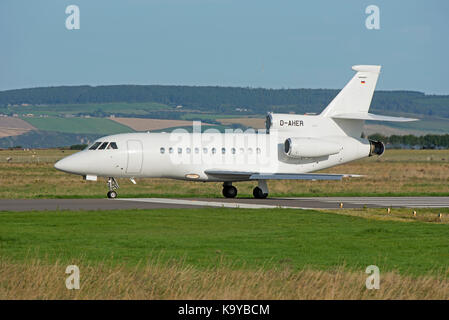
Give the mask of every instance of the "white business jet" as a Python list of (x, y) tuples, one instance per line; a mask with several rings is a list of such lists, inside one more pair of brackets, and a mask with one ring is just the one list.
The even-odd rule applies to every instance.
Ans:
[(116, 178), (128, 178), (135, 184), (135, 178), (167, 178), (191, 181), (214, 182), (223, 182), (223, 195), (228, 198), (236, 197), (238, 191), (231, 183), (242, 181), (257, 181), (258, 185), (253, 190), (254, 198), (266, 198), (268, 194), (267, 180), (295, 179), (300, 180), (339, 180), (348, 175), (340, 174), (322, 174), (312, 172), (366, 157), (375, 155), (379, 156), (384, 153), (384, 143), (361, 138), (365, 120), (386, 121), (413, 121), (418, 119), (375, 115), (368, 112), (381, 67), (372, 65), (359, 65), (351, 67), (357, 73), (319, 115), (267, 114), (266, 129), (257, 131), (232, 130), (224, 133), (197, 130), (198, 124), (194, 124), (193, 133), (176, 130), (171, 133), (131, 133), (112, 135), (100, 138), (84, 150), (64, 158), (55, 164), (56, 169), (69, 173), (81, 175), (87, 180), (97, 181), (97, 177), (108, 177), (108, 198), (116, 198), (118, 185)]

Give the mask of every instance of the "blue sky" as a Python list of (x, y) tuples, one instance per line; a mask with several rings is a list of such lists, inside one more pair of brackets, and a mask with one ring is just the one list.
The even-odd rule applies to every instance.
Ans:
[[(342, 88), (353, 73), (350, 67), (355, 64), (379, 64), (383, 66), (377, 89), (386, 90), (415, 90), (433, 94), (449, 94), (449, 0), (410, 1), (344, 0), (288, 1), (240, 0), (137, 0), (117, 1), (95, 0), (0, 0), (0, 90), (30, 87), (66, 85), (146, 84), (209, 85), (278, 88)], [(365, 7), (376, 4), (380, 10), (380, 30), (368, 30), (365, 26)], [(80, 8), (80, 30), (66, 30), (66, 7), (73, 4)]]

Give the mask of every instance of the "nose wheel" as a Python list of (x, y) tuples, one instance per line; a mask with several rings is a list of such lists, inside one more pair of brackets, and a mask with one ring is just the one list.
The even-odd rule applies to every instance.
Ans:
[(111, 199), (113, 199), (117, 197), (117, 193), (114, 191), (110, 191), (107, 193), (107, 197)]
[(117, 197), (117, 193), (115, 190), (119, 188), (119, 186), (117, 182), (114, 177), (109, 177), (107, 183), (109, 190), (107, 194), (107, 197), (111, 199), (113, 199)]

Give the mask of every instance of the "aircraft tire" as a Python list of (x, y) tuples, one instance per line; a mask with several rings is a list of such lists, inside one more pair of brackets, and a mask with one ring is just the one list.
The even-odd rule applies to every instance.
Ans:
[(268, 194), (269, 193), (263, 193), (262, 189), (258, 187), (255, 187), (253, 190), (253, 194), (254, 198), (259, 199), (263, 199), (267, 198)]
[(117, 197), (117, 193), (114, 191), (110, 191), (107, 193), (107, 197), (111, 199), (113, 199)]
[(235, 198), (237, 194), (237, 188), (236, 188), (233, 186), (228, 186), (224, 187), (222, 192), (224, 197), (229, 198)]

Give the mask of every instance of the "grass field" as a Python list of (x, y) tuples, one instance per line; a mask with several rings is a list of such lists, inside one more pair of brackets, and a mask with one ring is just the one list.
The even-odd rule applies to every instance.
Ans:
[(64, 132), (69, 133), (81, 133), (106, 134), (122, 133), (129, 132), (134, 132), (131, 128), (106, 118), (81, 118), (77, 117), (69, 118), (52, 117), (44, 118), (34, 118), (28, 117), (23, 119), (28, 122), (33, 126), (40, 130)]
[[(373, 211), (362, 217), (307, 210), (271, 209), (250, 210), (244, 209), (199, 209), (185, 210), (167, 209), (160, 210), (21, 212), (17, 213), (0, 212), (0, 298), (88, 298), (217, 299), (270, 299), (365, 298), (396, 299), (426, 298), (449, 299), (449, 224), (437, 222), (376, 220), (371, 218)], [(65, 290), (65, 267), (71, 263), (79, 266), (81, 274), (81, 291)], [(381, 270), (381, 290), (374, 292), (365, 289), (365, 267), (376, 264)]]
[(236, 124), (240, 124), (247, 127), (257, 129), (264, 129), (265, 127), (265, 118), (251, 118), (246, 117), (242, 118), (219, 118), (216, 120), (224, 125)]
[[(344, 181), (269, 181), (270, 195), (275, 196), (348, 196), (366, 195), (370, 196), (391, 195), (432, 195), (449, 196), (449, 150), (387, 150), (385, 155), (380, 158), (373, 157), (350, 163), (325, 170), (326, 172), (360, 174), (365, 176), (361, 178), (342, 179)], [(27, 151), (3, 150), (0, 154), (0, 198), (41, 198), (64, 197), (105, 197), (107, 189), (105, 180), (100, 178), (98, 182), (83, 181), (81, 177), (60, 172), (53, 168), (53, 162), (73, 152), (66, 150), (31, 150)], [(206, 183), (190, 182), (162, 179), (137, 179), (137, 186), (125, 179), (118, 179), (121, 187), (118, 191), (120, 197), (147, 197), (151, 196), (166, 197), (221, 197), (221, 191), (222, 187), (220, 183)], [(252, 190), (255, 183), (249, 182), (235, 183), (239, 191), (239, 197), (252, 197)], [(42, 162), (46, 160), (51, 162)]]
[[(401, 129), (406, 131), (409, 130), (415, 131), (417, 130), (428, 133), (437, 134), (447, 134), (449, 131), (449, 120), (444, 118), (429, 118), (425, 119), (420, 119), (420, 121), (412, 122), (394, 122), (388, 123), (389, 127)], [(381, 122), (372, 122), (379, 124), (386, 124)]]
[(117, 117), (112, 120), (127, 126), (137, 131), (146, 131), (151, 130), (151, 131), (164, 129), (176, 127), (188, 126), (192, 126), (192, 122), (183, 120), (168, 120), (160, 119), (138, 118), (119, 118)]
[(115, 103), (99, 103), (77, 104), (64, 104), (44, 105), (22, 106), (20, 108), (14, 107), (7, 107), (9, 112), (24, 114), (28, 114), (30, 113), (36, 116), (43, 115), (55, 116), (68, 114), (69, 115), (74, 115), (80, 113), (91, 113), (100, 110), (113, 114), (126, 112), (126, 114), (144, 115), (151, 111), (165, 110), (170, 107), (164, 104), (148, 102), (134, 103), (117, 102)]
[[(329, 211), (280, 209), (179, 209), (94, 211), (0, 212), (0, 298), (9, 299), (295, 299), (449, 299), (449, 209), (419, 209), (416, 217), (412, 215), (412, 209), (394, 209), (388, 214), (385, 209), (339, 209)], [(365, 159), (327, 170), (333, 172), (364, 174), (364, 178), (322, 182), (286, 181), (270, 182), (269, 187), (273, 196), (368, 195), (449, 195), (449, 150), (388, 150), (383, 157)], [(80, 177), (59, 172), (53, 168), (53, 162), (75, 150), (0, 150), (0, 198), (105, 197), (106, 183), (83, 181)], [(198, 183), (159, 179), (139, 179), (137, 186), (120, 179), (119, 197), (170, 196), (221, 197), (221, 183)], [(65, 289), (65, 267), (70, 264), (79, 265), (81, 273), (81, 290)], [(376, 264), (381, 270), (381, 290), (365, 290), (365, 267)], [(254, 183), (236, 183), (241, 197), (250, 197)]]
[(449, 224), (416, 222), (382, 221), (373, 219), (308, 210), (276, 209), (241, 210), (227, 209), (163, 209), (157, 210), (73, 211), (0, 213), (0, 255), (20, 262), (28, 256), (33, 256), (53, 262), (57, 260), (66, 263), (78, 258), (97, 263), (107, 261), (132, 265), (155, 259), (183, 261), (188, 264), (201, 268), (207, 267), (217, 259), (232, 263), (235, 268), (252, 268), (261, 266), (272, 268), (287, 265), (295, 269), (310, 267), (316, 269), (327, 269), (343, 265), (349, 270), (355, 271), (372, 264), (378, 265), (383, 271), (394, 271), (415, 276), (449, 271)]
[(260, 299), (443, 299), (448, 300), (449, 282), (445, 277), (422, 276), (418, 278), (400, 275), (393, 272), (381, 273), (380, 290), (366, 290), (365, 283), (367, 275), (362, 272), (349, 272), (342, 268), (325, 271), (307, 269), (295, 271), (287, 267), (272, 270), (262, 269), (244, 269), (236, 270), (220, 264), (204, 269), (198, 269), (182, 263), (148, 263), (132, 268), (124, 266), (93, 265), (85, 260), (76, 260), (80, 267), (80, 290), (67, 290), (65, 282), (68, 275), (64, 273), (66, 265), (59, 262), (48, 264), (38, 260), (30, 260), (27, 264), (13, 263), (0, 258), (0, 279), (2, 279), (0, 290), (0, 299), (150, 299), (243, 299), (247, 300)]

